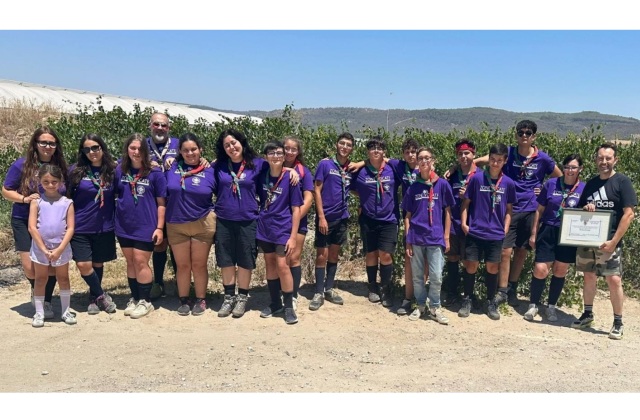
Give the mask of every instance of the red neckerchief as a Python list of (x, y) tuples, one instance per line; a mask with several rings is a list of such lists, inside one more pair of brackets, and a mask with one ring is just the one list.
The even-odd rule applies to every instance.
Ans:
[(563, 197), (559, 208), (556, 212), (556, 217), (560, 217), (562, 214), (563, 209), (566, 208), (565, 199), (575, 191), (579, 184), (579, 177), (577, 178), (576, 179), (575, 183), (571, 189), (567, 190), (565, 185), (564, 182), (564, 176), (563, 176), (559, 178), (560, 187), (561, 185), (562, 197)]
[(127, 181), (130, 185), (132, 194), (134, 199), (134, 203), (137, 204), (138, 202), (138, 196), (136, 190), (136, 185), (139, 180), (140, 180), (141, 176), (140, 172), (139, 172), (134, 176), (133, 176), (129, 173), (128, 172), (125, 176)]
[(268, 209), (269, 206), (274, 193), (277, 189), (286, 171), (283, 168), (280, 175), (275, 184), (270, 182), (270, 171), (267, 172), (265, 179), (265, 185), (267, 188), (267, 198), (265, 204), (265, 209)]
[(104, 192), (105, 184), (103, 180), (98, 181), (93, 172), (90, 166), (89, 168), (88, 166), (87, 171), (88, 176), (93, 184), (98, 190), (93, 202), (97, 202), (100, 198), (100, 208), (104, 207)]
[(181, 162), (177, 164), (177, 168), (179, 172), (181, 177), (180, 181), (181, 187), (184, 191), (186, 189), (185, 186), (185, 178), (192, 176), (204, 170), (206, 168), (202, 165), (200, 165), (195, 168), (185, 172), (181, 165), (185, 162)]
[(424, 184), (429, 188), (428, 206), (429, 214), (429, 222), (431, 227), (433, 224), (433, 210), (434, 190), (434, 186), (435, 182), (439, 179), (438, 175), (434, 171), (430, 171), (429, 180), (424, 180), (421, 175), (415, 178), (417, 182)]
[(237, 174), (232, 170), (232, 164), (231, 160), (228, 161), (228, 165), (229, 171), (232, 177), (232, 183), (231, 188), (233, 193), (238, 195), (238, 198), (241, 199), (241, 195), (239, 181), (240, 177), (244, 170), (246, 163), (247, 162), (243, 159), (240, 167)]
[(476, 173), (477, 167), (478, 166), (472, 165), (473, 170), (470, 171), (465, 179), (463, 179), (464, 176), (461, 170), (462, 169), (458, 169), (458, 177), (460, 181), (462, 184), (462, 188), (465, 188), (469, 181), (472, 176)]
[(485, 176), (489, 183), (491, 188), (492, 194), (491, 198), (492, 208), (492, 214), (495, 210), (495, 207), (497, 194), (499, 187), (500, 184), (503, 177), (503, 173), (501, 172), (495, 184), (493, 182), (491, 178), (490, 174), (488, 170), (484, 171)]

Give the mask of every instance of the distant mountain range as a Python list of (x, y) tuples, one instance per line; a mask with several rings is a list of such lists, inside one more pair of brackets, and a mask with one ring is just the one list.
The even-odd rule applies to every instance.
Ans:
[[(564, 113), (542, 112), (520, 113), (497, 109), (480, 107), (457, 109), (434, 109), (414, 110), (396, 109), (384, 110), (368, 108), (309, 108), (293, 109), (295, 118), (305, 125), (315, 127), (319, 125), (329, 125), (341, 130), (343, 122), (351, 132), (366, 126), (373, 128), (381, 127), (401, 131), (405, 128), (412, 127), (435, 132), (449, 132), (454, 129), (464, 131), (469, 128), (476, 130), (482, 129), (485, 122), (490, 130), (498, 127), (504, 131), (514, 126), (517, 121), (529, 118), (537, 123), (539, 132), (551, 132), (563, 136), (570, 132), (578, 134), (592, 125), (602, 125), (602, 131), (607, 139), (635, 139), (640, 137), (640, 120), (634, 118), (603, 114), (597, 112), (587, 111), (576, 113)], [(254, 110), (248, 111), (221, 110), (203, 106), (192, 106), (192, 107), (253, 116), (261, 118), (281, 116), (283, 110), (263, 111)]]

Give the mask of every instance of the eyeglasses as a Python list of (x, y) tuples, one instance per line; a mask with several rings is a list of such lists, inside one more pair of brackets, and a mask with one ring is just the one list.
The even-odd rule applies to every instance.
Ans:
[(581, 168), (578, 166), (564, 166), (563, 169), (566, 170), (570, 170), (568, 171), (574, 170), (572, 171), (578, 170)]
[(420, 162), (430, 162), (434, 160), (432, 157), (426, 157), (422, 156), (424, 157), (419, 157), (416, 159)]
[(528, 137), (532, 136), (533, 135), (533, 131), (529, 130), (518, 130), (517, 133), (518, 137), (522, 137), (526, 135)]
[(269, 151), (271, 152), (267, 152), (267, 156), (272, 157), (280, 157), (284, 156), (284, 152), (280, 151)]
[(372, 146), (368, 148), (368, 151), (384, 151), (385, 149), (383, 147), (379, 146)]
[(298, 153), (298, 148), (290, 147), (286, 147), (284, 148), (285, 152), (290, 153)]
[(353, 148), (353, 146), (351, 142), (347, 141), (341, 141), (337, 143), (338, 145), (338, 146), (346, 148)]
[(49, 148), (54, 149), (57, 147), (57, 143), (53, 142), (39, 141), (38, 140), (37, 145), (43, 148)]
[(155, 127), (167, 128), (170, 125), (167, 123), (154, 122), (151, 124)]
[(88, 147), (84, 147), (80, 150), (85, 154), (87, 154), (91, 152), (98, 152), (101, 150), (101, 146), (97, 145), (93, 145), (93, 146)]

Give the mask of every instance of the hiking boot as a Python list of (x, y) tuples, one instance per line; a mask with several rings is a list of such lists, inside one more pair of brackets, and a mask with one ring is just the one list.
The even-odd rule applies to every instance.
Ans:
[(494, 298), (494, 302), (497, 308), (498, 307), (504, 302), (507, 302), (509, 299), (508, 293), (505, 293), (498, 291), (495, 296)]
[(137, 301), (132, 297), (131, 297), (128, 302), (124, 311), (124, 315), (129, 317), (137, 305)]
[(393, 296), (389, 287), (385, 286), (382, 291), (381, 298), (382, 306), (386, 308), (392, 307), (394, 305)]
[(164, 290), (164, 286), (158, 283), (154, 282), (151, 289), (150, 294), (150, 298), (151, 300), (155, 300), (159, 298), (167, 296), (166, 295)]
[(191, 311), (191, 315), (197, 316), (202, 315), (206, 311), (207, 307), (205, 299), (196, 298), (196, 303), (195, 303)]
[(138, 319), (144, 317), (155, 309), (151, 302), (148, 302), (142, 298), (138, 303), (135, 308), (131, 313), (130, 318), (133, 319)]
[(436, 307), (438, 308), (430, 308), (429, 311), (429, 317), (434, 320), (443, 325), (448, 325), (449, 321), (449, 320), (444, 314), (441, 307)]
[(508, 306), (509, 305), (513, 307), (518, 307), (520, 303), (517, 296), (517, 290), (514, 288), (509, 288), (507, 295)]
[(489, 301), (488, 303), (487, 310), (487, 314), (490, 319), (495, 320), (499, 320), (500, 318), (500, 314), (498, 310), (498, 306), (495, 301), (495, 298), (493, 301)]
[(185, 304), (181, 304), (177, 309), (177, 313), (182, 316), (187, 316), (190, 314), (191, 310), (191, 309), (188, 303), (183, 303)]
[(274, 315), (280, 314), (280, 313), (284, 312), (284, 306), (281, 305), (283, 304), (277, 304), (271, 303), (270, 305), (263, 309), (260, 313), (260, 317), (263, 318), (270, 318)]
[(412, 305), (412, 301), (405, 298), (402, 302), (401, 306), (398, 309), (396, 313), (399, 315), (407, 315), (412, 312), (411, 311)]
[(529, 321), (533, 321), (536, 315), (538, 314), (539, 310), (536, 304), (532, 303), (531, 302), (528, 309), (525, 313), (523, 317), (525, 320)]
[(45, 320), (44, 315), (37, 313), (36, 313), (33, 318), (32, 323), (32, 327), (38, 328), (44, 326)]
[(64, 323), (68, 325), (73, 325), (77, 324), (77, 320), (75, 314), (76, 313), (71, 312), (69, 308), (62, 314), (61, 318)]
[(588, 312), (583, 312), (583, 313), (578, 320), (574, 321), (571, 325), (572, 328), (584, 329), (589, 327), (593, 324), (594, 320), (594, 313), (592, 312), (586, 313)]
[(470, 297), (473, 309), (478, 310), (479, 310), (482, 308), (482, 304), (481, 302), (475, 294), (474, 294)]
[(617, 340), (621, 340), (623, 337), (623, 325), (614, 323), (612, 329), (610, 330), (609, 337), (611, 339)]
[(470, 314), (472, 306), (472, 303), (471, 298), (467, 297), (462, 300), (461, 307), (458, 312), (458, 316), (461, 317), (468, 317)]
[(239, 318), (243, 316), (246, 310), (246, 306), (248, 299), (248, 295), (238, 294), (236, 298), (235, 306), (232, 311), (232, 316), (235, 318)]
[(425, 309), (424, 307), (417, 306), (411, 313), (408, 317), (409, 320), (411, 321), (415, 321), (421, 318), (424, 313)]
[(324, 299), (334, 304), (339, 305), (344, 305), (344, 300), (333, 288), (326, 291), (325, 291), (324, 295)]
[(230, 315), (235, 305), (236, 300), (236, 296), (229, 295), (225, 295), (224, 300), (218, 312), (218, 317), (226, 317)]
[(92, 298), (91, 302), (90, 303), (87, 308), (87, 311), (88, 315), (95, 315), (100, 313), (100, 309), (97, 304), (95, 299)]
[(376, 303), (380, 302), (380, 293), (379, 286), (376, 284), (369, 284), (369, 293), (368, 298), (371, 303)]
[(549, 307), (546, 309), (546, 313), (547, 319), (549, 322), (554, 322), (558, 321), (558, 317), (556, 312), (556, 308), (554, 307)]
[(96, 304), (99, 309), (104, 311), (110, 314), (116, 312), (116, 305), (113, 301), (111, 297), (106, 293), (103, 294), (96, 299)]
[(47, 302), (45, 301), (43, 305), (44, 309), (44, 319), (53, 319), (54, 317), (54, 313), (53, 311), (51, 302)]
[(298, 322), (298, 319), (294, 309), (292, 308), (285, 308), (285, 322), (288, 324), (294, 324)]
[(315, 311), (319, 309), (324, 303), (325, 298), (324, 298), (322, 293), (315, 293), (309, 305), (309, 309), (313, 311)]

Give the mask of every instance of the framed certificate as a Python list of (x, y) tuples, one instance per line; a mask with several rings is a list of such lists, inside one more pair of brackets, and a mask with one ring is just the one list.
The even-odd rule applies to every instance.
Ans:
[(590, 247), (598, 247), (607, 240), (613, 220), (614, 211), (610, 210), (601, 210), (590, 212), (580, 209), (575, 209), (565, 208), (562, 212), (560, 232), (558, 243), (560, 245)]

